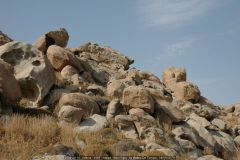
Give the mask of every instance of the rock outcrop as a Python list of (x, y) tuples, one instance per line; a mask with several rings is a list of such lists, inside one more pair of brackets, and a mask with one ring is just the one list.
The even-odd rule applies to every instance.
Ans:
[[(85, 155), (90, 142), (82, 138), (98, 136), (94, 141), (95, 145), (90, 147), (92, 152), (107, 156), (130, 155), (138, 155), (142, 156), (157, 155), (175, 157), (183, 156), (187, 159), (200, 160), (214, 159), (235, 160), (239, 159), (240, 145), (240, 105), (236, 104), (224, 107), (217, 106), (201, 95), (200, 89), (197, 85), (187, 81), (187, 74), (185, 68), (170, 67), (164, 70), (162, 76), (162, 81), (155, 74), (129, 67), (134, 61), (109, 47), (101, 46), (95, 43), (86, 43), (77, 48), (66, 48), (69, 36), (65, 28), (45, 33), (32, 45), (21, 42), (13, 41), (0, 31), (0, 115), (7, 114), (3, 110), (13, 105), (17, 109), (22, 107), (26, 110), (33, 106), (23, 103), (25, 99), (33, 104), (39, 104), (40, 109), (31, 110), (31, 113), (42, 111), (57, 119), (56, 124), (62, 128), (72, 126), (71, 132), (76, 142), (69, 141), (79, 153), (63, 145), (57, 145), (52, 153), (43, 155), (44, 159), (65, 158), (71, 158), (75, 155)], [(50, 143), (55, 143), (59, 139), (55, 139)], [(70, 156), (64, 153), (58, 150), (66, 151)], [(105, 149), (110, 144), (111, 150)], [(56, 134), (62, 135), (57, 129)]]

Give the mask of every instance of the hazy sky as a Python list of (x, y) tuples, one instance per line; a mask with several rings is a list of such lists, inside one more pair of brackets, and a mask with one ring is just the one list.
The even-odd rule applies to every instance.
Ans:
[(96, 42), (102, 45), (107, 45), (128, 56), (134, 59), (135, 63), (132, 66), (143, 70), (150, 71), (161, 77), (162, 71), (169, 66), (178, 66), (187, 68), (188, 80), (198, 85), (203, 95), (207, 97), (217, 104), (228, 104), (240, 102), (240, 0), (67, 0), (0, 0), (0, 30), (9, 35), (12, 39), (33, 43), (39, 36), (48, 31), (62, 27), (64, 27), (68, 30), (70, 37), (68, 47), (77, 47), (85, 42), (89, 41)]

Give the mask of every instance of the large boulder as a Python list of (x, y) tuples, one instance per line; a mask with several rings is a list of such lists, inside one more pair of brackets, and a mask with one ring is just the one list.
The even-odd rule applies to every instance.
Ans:
[(99, 113), (99, 107), (95, 101), (89, 96), (81, 93), (70, 93), (65, 95), (64, 95), (60, 98), (59, 102), (59, 106), (61, 107), (65, 105), (70, 105), (74, 107), (83, 109), (84, 114), (83, 117), (87, 117), (95, 113)]
[(170, 118), (172, 122), (176, 122), (174, 123), (180, 122), (184, 120), (186, 118), (184, 114), (181, 110), (176, 107), (172, 105), (173, 104), (169, 102), (164, 100), (157, 100), (157, 103), (155, 103), (155, 112), (156, 116), (159, 116), (158, 112), (163, 112), (165, 114)]
[(50, 31), (46, 33), (36, 40), (36, 42), (32, 45), (35, 47), (45, 53), (50, 45), (57, 45), (61, 47), (66, 47), (67, 45), (67, 44), (69, 37), (68, 33), (65, 28), (60, 28), (60, 29), (52, 31)]
[(116, 70), (120, 69), (120, 68), (125, 70), (129, 68), (129, 65), (133, 63), (133, 60), (132, 60), (118, 52), (109, 47), (104, 47), (97, 45), (99, 44), (89, 42), (81, 46), (80, 45), (79, 52), (81, 53), (81, 57), (88, 57), (93, 60), (103, 65), (109, 65), (110, 68)]
[(177, 99), (185, 100), (193, 102), (198, 102), (198, 101), (200, 97), (200, 92), (199, 88), (195, 85), (189, 82), (178, 82), (175, 87), (175, 89), (174, 94)]
[(125, 88), (123, 92), (122, 103), (125, 107), (134, 108), (140, 108), (144, 110), (149, 113), (153, 113), (154, 111), (154, 100), (150, 94), (144, 87), (138, 86), (130, 86), (126, 88)]
[(0, 58), (14, 67), (14, 74), (21, 88), (24, 97), (35, 104), (39, 104), (48, 93), (51, 88), (55, 82), (55, 75), (52, 67), (47, 58), (43, 54), (42, 52), (33, 47), (29, 44), (24, 43), (15, 41), (6, 44), (0, 47)]
[(65, 66), (70, 65), (74, 67), (80, 72), (84, 71), (83, 70), (81, 63), (74, 55), (70, 50), (66, 49), (63, 48), (56, 45), (52, 45), (48, 48), (47, 52), (47, 56), (50, 62), (54, 68), (54, 69), (58, 70), (62, 70)]
[(184, 68), (180, 68), (171, 67), (167, 68), (163, 71), (162, 77), (163, 79), (163, 82), (166, 86), (167, 87), (173, 91), (175, 90), (175, 87), (178, 82), (186, 81), (186, 70)]
[(1, 31), (0, 32), (0, 46), (12, 41), (14, 41), (10, 38), (5, 34)]
[(84, 66), (87, 71), (92, 75), (95, 82), (102, 85), (106, 85), (109, 80), (113, 77), (118, 79), (119, 78), (123, 75), (125, 74), (125, 70), (129, 69), (129, 65), (133, 63), (133, 60), (125, 56), (109, 47), (104, 47), (94, 43), (87, 43), (77, 48), (79, 49), (72, 49), (75, 55), (78, 55), (80, 60), (81, 59), (84, 63), (85, 62)]
[(22, 97), (22, 93), (19, 85), (13, 74), (13, 69), (11, 65), (1, 60), (0, 61), (0, 93), (4, 96), (6, 101), (8, 101), (8, 103), (15, 103)]

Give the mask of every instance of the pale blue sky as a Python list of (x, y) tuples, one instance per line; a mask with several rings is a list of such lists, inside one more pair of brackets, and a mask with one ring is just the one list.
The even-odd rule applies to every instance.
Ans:
[(217, 104), (231, 104), (240, 101), (240, 0), (71, 0), (67, 1), (59, 0), (0, 0), (0, 29), (11, 37), (17, 40), (33, 43), (39, 36), (48, 31), (62, 27), (64, 27), (68, 30), (70, 37), (68, 47), (77, 47), (85, 42), (90, 41), (96, 42), (102, 45), (107, 45), (136, 60), (132, 66), (143, 70), (150, 71), (161, 77), (162, 71), (169, 66), (177, 66), (186, 67), (188, 74), (188, 80), (197, 84), (201, 90), (202, 94)]

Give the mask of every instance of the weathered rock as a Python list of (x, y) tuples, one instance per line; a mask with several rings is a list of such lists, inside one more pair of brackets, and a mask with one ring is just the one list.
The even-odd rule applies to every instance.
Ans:
[[(234, 141), (231, 136), (226, 133), (225, 133), (221, 131), (210, 131), (211, 134), (218, 144), (219, 148), (219, 149), (218, 153), (223, 157), (230, 159), (235, 159), (237, 151), (237, 149), (235, 145)], [(231, 157), (233, 158), (230, 158)]]
[(212, 120), (211, 123), (216, 126), (221, 130), (223, 131), (227, 130), (228, 126), (227, 128), (227, 125), (223, 120), (215, 118), (215, 119)]
[(108, 67), (109, 67), (114, 70), (124, 69), (124, 70), (129, 68), (129, 65), (133, 63), (133, 60), (129, 59), (128, 57), (124, 56), (116, 51), (112, 49), (109, 47), (102, 47), (95, 43), (93, 43), (89, 42), (81, 46), (80, 45), (79, 52), (81, 52), (81, 57), (89, 57), (89, 59), (92, 59), (104, 66), (107, 67), (107, 66), (104, 65), (109, 65)]
[(209, 121), (202, 117), (201, 117), (194, 113), (192, 113), (189, 117), (190, 119), (196, 121), (194, 122), (199, 122), (197, 123), (205, 128), (210, 126), (211, 124)]
[(126, 88), (125, 82), (124, 84), (121, 80), (112, 80), (108, 82), (107, 86), (106, 95), (110, 97), (117, 98), (121, 99), (122, 97), (123, 92), (124, 88)]
[(142, 80), (146, 80), (158, 83), (161, 83), (160, 79), (156, 76), (150, 72), (140, 71), (139, 70), (139, 75)]
[(147, 142), (156, 142), (160, 139), (163, 138), (163, 132), (161, 128), (157, 126), (157, 123), (155, 119), (149, 114), (143, 110), (139, 108), (133, 108), (129, 110), (129, 114), (133, 120), (134, 123), (137, 131), (140, 138), (145, 140)]
[(201, 142), (202, 147), (207, 147), (213, 151), (214, 147), (216, 147), (217, 143), (216, 141), (209, 131), (204, 127), (198, 123), (199, 122), (191, 119), (186, 122), (191, 126), (189, 127), (191, 127), (195, 130), (198, 135), (199, 136), (202, 143)]
[(182, 149), (183, 147), (184, 151), (190, 160), (191, 159), (196, 159), (201, 156), (202, 156), (202, 151), (198, 149), (197, 148), (191, 141), (184, 139), (178, 138), (180, 137), (175, 137), (175, 141), (176, 139), (178, 143), (181, 147)]
[[(198, 135), (193, 132), (193, 131), (190, 127), (185, 124), (185, 125), (176, 126), (172, 131), (172, 132), (175, 136), (175, 137), (179, 142), (179, 139), (184, 140), (188, 140), (192, 142), (193, 144), (197, 145), (204, 146), (204, 144), (202, 144), (200, 139)], [(194, 149), (193, 147), (192, 149)]]
[(84, 94), (80, 93), (70, 93), (65, 95), (64, 95), (60, 98), (59, 102), (59, 106), (70, 105), (77, 108), (82, 108), (84, 113), (83, 116), (84, 117), (86, 117), (90, 115), (95, 113), (99, 113), (99, 108), (96, 102), (95, 102), (88, 96)]
[(224, 160), (220, 158), (215, 157), (217, 156), (211, 155), (206, 155), (201, 157), (200, 157), (196, 160)]
[(133, 121), (133, 120), (130, 115), (118, 115), (115, 117), (115, 121), (118, 125), (118, 129), (119, 128), (126, 138), (134, 139), (138, 139), (138, 135), (135, 129), (135, 127)]
[(14, 74), (21, 88), (23, 95), (23, 97), (27, 98), (28, 100), (34, 103), (40, 103), (47, 94), (50, 89), (55, 82), (55, 77), (53, 69), (50, 64), (46, 57), (43, 54), (43, 53), (30, 45), (25, 43), (14, 41), (15, 42), (10, 42), (2, 46), (0, 46), (0, 58), (12, 65), (14, 68)]
[(93, 115), (89, 118), (81, 122), (79, 126), (75, 128), (75, 131), (79, 133), (84, 132), (95, 132), (107, 127), (108, 125), (108, 123), (106, 117), (96, 114)]
[(11, 65), (5, 62), (0, 59), (0, 94), (2, 94), (5, 99), (6, 102), (7, 100), (7, 103), (12, 104), (16, 103), (22, 96), (22, 93), (18, 83), (13, 74), (13, 69)]
[(71, 66), (72, 65), (68, 65), (64, 67), (61, 71), (61, 76), (65, 79), (71, 79), (72, 76), (76, 74), (79, 74), (78, 70)]
[(97, 44), (91, 43), (87, 43), (83, 45), (79, 48), (80, 49), (75, 50), (74, 54), (79, 56), (80, 59), (88, 64), (89, 65), (85, 65), (85, 69), (92, 75), (96, 83), (103, 85), (106, 85), (107, 83), (112, 77), (118, 79), (124, 75), (126, 70), (130, 67), (128, 66), (133, 63), (133, 60), (132, 60), (127, 57), (108, 47), (102, 47)]
[(189, 82), (178, 82), (176, 85), (174, 92), (174, 94), (177, 99), (181, 99), (193, 102), (198, 102), (198, 101), (200, 97), (200, 92), (197, 86)]
[(88, 86), (87, 89), (88, 92), (92, 92), (94, 95), (98, 95), (103, 96), (104, 94), (105, 88), (101, 86), (94, 84), (92, 84)]
[(218, 107), (214, 106), (205, 105), (201, 105), (200, 108), (200, 112), (198, 114), (201, 116), (211, 120), (212, 119), (213, 119), (219, 116), (220, 114), (220, 109)]
[(59, 113), (58, 112), (58, 117), (59, 119), (64, 121), (67, 122), (74, 123), (78, 124), (81, 120), (84, 112), (82, 112), (84, 111), (80, 108), (73, 107), (69, 105), (65, 105), (61, 107)]
[(68, 43), (69, 36), (66, 30), (67, 29), (61, 28), (60, 29), (52, 31), (50, 31), (46, 33), (39, 38), (38, 37), (37, 41), (32, 45), (41, 51), (45, 53), (46, 53), (47, 50), (49, 46), (53, 45), (57, 45), (61, 47), (66, 47), (67, 45), (67, 41)]
[(1, 31), (0, 32), (0, 46), (12, 41), (14, 41), (10, 38), (5, 34)]
[(166, 86), (167, 87), (171, 89), (173, 91), (175, 90), (175, 86), (177, 83), (178, 82), (186, 81), (186, 70), (184, 68), (180, 68), (170, 67), (166, 69), (163, 72), (162, 79), (163, 77), (163, 82)]
[(240, 136), (238, 136), (234, 138), (234, 141), (237, 147), (240, 147)]
[(127, 107), (134, 108), (140, 108), (144, 110), (149, 113), (153, 113), (154, 111), (154, 101), (150, 94), (144, 87), (138, 86), (130, 86), (126, 88), (125, 88), (123, 93), (122, 104)]
[(108, 105), (106, 116), (107, 120), (110, 120), (120, 113), (122, 109), (122, 106), (119, 99), (113, 99)]
[(169, 116), (172, 122), (180, 122), (184, 120), (186, 118), (183, 112), (177, 108), (173, 106), (170, 102), (163, 100), (157, 100), (157, 103), (155, 105), (155, 110), (156, 116), (158, 112), (163, 112)]
[(65, 66), (70, 65), (74, 67), (79, 71), (77, 72), (82, 72), (83, 70), (83, 68), (80, 61), (78, 60), (70, 50), (62, 48), (56, 45), (52, 45), (48, 48), (47, 52), (47, 56), (49, 60), (53, 67), (57, 70), (62, 70)]

